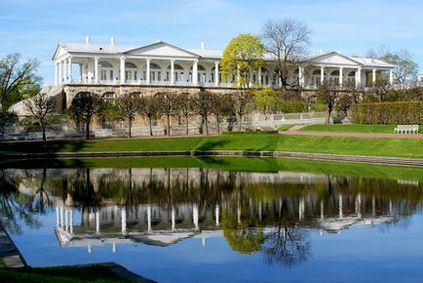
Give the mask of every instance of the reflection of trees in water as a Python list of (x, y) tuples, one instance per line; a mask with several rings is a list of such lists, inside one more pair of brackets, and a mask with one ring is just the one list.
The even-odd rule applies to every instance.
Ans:
[(22, 234), (22, 229), (19, 224), (20, 221), (24, 221), (25, 225), (35, 228), (40, 227), (40, 222), (36, 219), (34, 217), (33, 213), (28, 210), (25, 204), (25, 196), (21, 196), (18, 190), (19, 183), (17, 178), (12, 174), (5, 169), (0, 169), (0, 219), (2, 226), (12, 233), (18, 234)]
[(39, 185), (35, 184), (33, 185), (37, 188), (35, 192), (31, 195), (27, 204), (26, 204), (29, 211), (33, 213), (40, 214), (45, 214), (52, 209), (53, 203), (50, 198), (49, 193), (45, 190), (45, 186), (47, 175), (47, 168), (43, 168), (42, 171), (41, 176), (36, 176), (36, 182), (39, 182)]
[(276, 227), (272, 228), (271, 232), (267, 233), (266, 234), (262, 248), (265, 258), (266, 263), (270, 265), (275, 264), (282, 264), (287, 266), (291, 266), (308, 260), (309, 256), (311, 256), (311, 244), (309, 238), (308, 232), (303, 229), (293, 226), (294, 227), (289, 227), (281, 223)]

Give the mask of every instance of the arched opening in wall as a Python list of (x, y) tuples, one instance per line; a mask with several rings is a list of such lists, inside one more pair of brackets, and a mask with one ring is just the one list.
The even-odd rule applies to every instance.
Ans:
[[(184, 69), (181, 65), (177, 64), (174, 64), (174, 81), (176, 82), (183, 81), (185, 80), (184, 73)], [(169, 70), (166, 73), (166, 81), (171, 81), (170, 73), (171, 67), (171, 65), (169, 65), (167, 69)]]
[(261, 69), (261, 83), (264, 85), (269, 85), (270, 75), (270, 74), (269, 70), (263, 67)]
[(112, 64), (110, 62), (102, 60), (103, 61), (99, 61), (98, 65), (100, 77), (100, 82), (106, 83), (109, 82), (113, 82), (114, 78), (114, 68)]
[[(206, 83), (208, 78), (207, 73), (207, 71), (205, 67), (201, 65), (198, 65), (197, 68), (197, 79), (199, 83)], [(193, 82), (192, 81), (192, 73), (193, 67), (190, 68), (191, 72), (189, 74), (189, 81)]]
[[(150, 63), (150, 81), (152, 82), (157, 81), (161, 81), (162, 77), (161, 67), (158, 64), (154, 63)], [(146, 71), (144, 71), (144, 77), (146, 80)]]
[(347, 80), (348, 84), (355, 84), (356, 80), (356, 71), (352, 71), (348, 73)]
[(136, 82), (138, 79), (138, 66), (131, 62), (125, 62), (125, 81), (128, 82)]
[(101, 126), (104, 129), (109, 129), (113, 128), (114, 120), (113, 118), (115, 98), (115, 93), (113, 92), (105, 92), (102, 96), (103, 99), (105, 103), (103, 113), (100, 118)]
[(329, 83), (332, 85), (336, 85), (339, 84), (339, 70), (335, 70), (330, 73)]
[[(321, 70), (319, 69), (317, 69), (313, 71), (312, 76), (312, 85), (315, 86), (320, 86), (322, 81), (321, 74)], [(325, 77), (325, 74), (324, 75)]]

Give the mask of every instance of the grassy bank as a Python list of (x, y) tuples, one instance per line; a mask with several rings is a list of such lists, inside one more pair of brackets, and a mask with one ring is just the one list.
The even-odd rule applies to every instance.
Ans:
[(75, 141), (24, 142), (12, 143), (0, 143), (0, 154), (5, 153), (60, 152), (99, 152), (134, 151), (207, 150), (245, 150), (290, 151), (324, 153), (344, 154), (378, 156), (416, 157), (423, 158), (423, 139), (393, 139), (348, 137), (325, 137), (303, 136), (283, 136), (276, 133), (233, 133), (207, 137), (208, 136), (197, 137), (141, 139)]
[[(300, 131), (318, 131), (339, 132), (347, 132), (370, 133), (394, 133), (395, 125), (375, 125), (355, 124), (335, 124), (331, 125), (308, 125), (300, 129)], [(422, 133), (422, 129), (420, 129), (420, 133)]]
[(98, 283), (109, 282), (133, 282), (119, 277), (114, 273), (110, 271), (107, 267), (99, 266), (91, 266), (89, 267), (63, 267), (41, 268), (22, 268), (18, 269), (0, 268), (0, 274), (1, 282), (9, 282), (13, 283), (20, 282), (61, 282), (65, 283), (70, 282), (94, 282)]
[(335, 176), (347, 176), (399, 180), (410, 180), (423, 182), (423, 168), (400, 167), (351, 163), (334, 162), (328, 161), (301, 160), (278, 158), (233, 157), (143, 157), (139, 158), (127, 157), (121, 157), (119, 158), (93, 158), (71, 159), (27, 160), (7, 160), (0, 161), (0, 168), (40, 168), (40, 163), (47, 168), (139, 168), (206, 168), (230, 171), (259, 172), (272, 173), (280, 171), (301, 172), (305, 172)]

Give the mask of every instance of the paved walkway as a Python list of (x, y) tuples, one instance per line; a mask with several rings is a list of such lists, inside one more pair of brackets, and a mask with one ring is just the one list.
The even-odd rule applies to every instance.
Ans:
[(27, 266), (27, 265), (24, 259), (8, 234), (0, 225), (0, 258), (3, 262), (3, 264), (7, 267), (14, 268), (18, 268)]
[(293, 130), (281, 132), (282, 135), (286, 135), (309, 136), (316, 136), (339, 137), (354, 137), (377, 138), (386, 138), (407, 139), (423, 139), (423, 134), (406, 134), (374, 133), (370, 133), (348, 132), (340, 132), (318, 131), (304, 131)]

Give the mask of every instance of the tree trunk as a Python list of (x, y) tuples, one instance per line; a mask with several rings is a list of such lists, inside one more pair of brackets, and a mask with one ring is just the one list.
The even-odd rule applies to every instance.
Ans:
[(43, 141), (46, 141), (47, 140), (46, 137), (45, 127), (43, 122), (40, 122), (40, 126), (42, 131), (42, 137)]
[(165, 115), (167, 116), (167, 131), (166, 133), (169, 137), (170, 135), (170, 115), (169, 114)]
[(90, 121), (86, 122), (86, 139), (89, 140), (90, 138), (90, 122), (88, 122)]
[(205, 116), (205, 121), (206, 131), (206, 135), (209, 135), (208, 118), (208, 116)]
[(151, 117), (148, 117), (149, 122), (149, 126), (150, 136), (153, 136), (152, 127), (152, 121)]
[(185, 117), (186, 123), (186, 135), (189, 135), (189, 123), (188, 116)]
[(217, 130), (217, 133), (220, 134), (220, 116), (218, 115), (216, 115)]
[(242, 131), (242, 115), (241, 114), (237, 115), (239, 116), (239, 126), (238, 127), (239, 131)]
[(130, 117), (128, 120), (128, 135), (130, 139), (132, 136), (132, 120)]
[(331, 110), (329, 109), (327, 109), (326, 114), (326, 124), (330, 124)]

